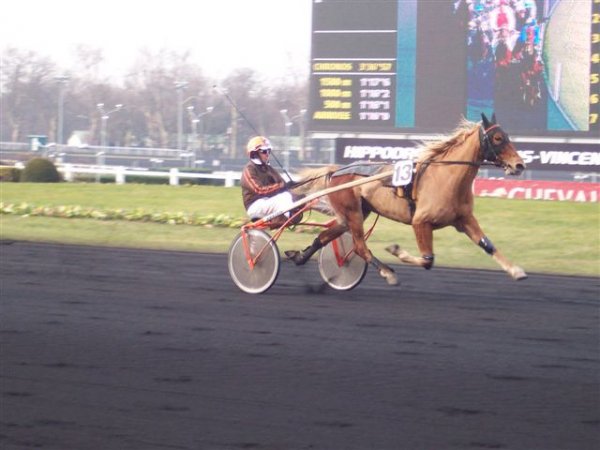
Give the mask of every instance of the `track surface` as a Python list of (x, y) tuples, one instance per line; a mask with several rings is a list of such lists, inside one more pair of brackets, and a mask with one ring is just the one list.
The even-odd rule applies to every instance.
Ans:
[(322, 449), (326, 450), (405, 449), (599, 449), (599, 287), (598, 279), (537, 275), (517, 284), (501, 272), (436, 269), (432, 271), (396, 266), (403, 286), (390, 288), (370, 270), (362, 284), (347, 294), (321, 287), (316, 263), (298, 269), (285, 262), (276, 285), (263, 296), (242, 294), (230, 281), (224, 255), (94, 248), (18, 242), (1, 246), (0, 449), (37, 449)]

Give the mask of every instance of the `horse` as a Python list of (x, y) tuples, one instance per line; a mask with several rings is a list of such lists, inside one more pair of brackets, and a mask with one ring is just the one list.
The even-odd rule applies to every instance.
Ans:
[[(450, 225), (465, 234), (488, 254), (516, 281), (527, 277), (525, 271), (508, 260), (484, 233), (473, 214), (474, 199), (472, 185), (480, 166), (486, 163), (503, 168), (506, 174), (517, 176), (525, 170), (525, 165), (507, 134), (497, 123), (494, 112), (490, 121), (483, 113), (482, 121), (476, 123), (463, 119), (451, 135), (442, 138), (438, 141), (424, 144), (416, 163), (411, 187), (399, 195), (398, 188), (390, 185), (389, 177), (328, 194), (327, 200), (336, 218), (334, 225), (320, 233), (310, 246), (300, 251), (293, 250), (285, 252), (286, 256), (298, 265), (306, 263), (315, 252), (348, 230), (353, 236), (355, 253), (377, 269), (379, 274), (391, 285), (397, 284), (397, 278), (393, 270), (374, 256), (366, 245), (363, 221), (372, 212), (395, 221), (412, 226), (421, 256), (413, 256), (394, 243), (385, 249), (404, 263), (420, 266), (428, 270), (434, 266), (433, 231)], [(297, 194), (304, 195), (355, 180), (361, 176), (351, 173), (335, 176), (340, 167), (332, 165), (303, 171), (293, 191)], [(392, 170), (393, 164), (380, 165), (377, 174)]]

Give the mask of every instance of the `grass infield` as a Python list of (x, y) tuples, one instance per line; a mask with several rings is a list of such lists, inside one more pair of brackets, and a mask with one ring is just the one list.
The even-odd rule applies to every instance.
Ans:
[[(598, 203), (585, 203), (477, 198), (475, 202), (475, 213), (485, 233), (506, 256), (529, 272), (555, 273), (594, 276), (600, 275), (600, 217)], [(158, 213), (181, 213), (203, 215), (225, 215), (235, 218), (244, 218), (240, 188), (189, 186), (168, 186), (61, 183), (53, 184), (1, 183), (0, 188), (0, 200), (4, 205), (25, 203), (43, 207), (78, 206), (84, 208), (133, 210), (138, 209)], [(232, 239), (239, 231), (239, 227), (199, 226), (117, 220), (72, 219), (24, 215), (2, 214), (0, 218), (0, 234), (2, 239), (39, 241), (94, 245), (206, 252), (226, 252)], [(436, 255), (436, 266), (494, 269), (501, 270), (493, 260), (464, 236), (450, 227), (434, 232), (434, 251)], [(372, 252), (386, 262), (398, 262), (383, 249), (391, 243), (396, 243), (414, 254), (418, 253), (411, 227), (384, 219), (380, 219), (369, 242)], [(305, 247), (314, 239), (311, 233), (285, 232), (278, 243), (280, 250)], [(369, 218), (367, 226), (374, 220)]]

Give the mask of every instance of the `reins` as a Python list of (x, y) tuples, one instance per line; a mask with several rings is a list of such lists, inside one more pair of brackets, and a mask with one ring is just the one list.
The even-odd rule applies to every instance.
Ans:
[[(413, 181), (414, 185), (416, 185), (418, 180), (423, 174), (427, 167), (431, 165), (463, 165), (472, 167), (493, 166), (497, 166), (494, 162), (487, 160), (486, 155), (488, 148), (491, 147), (491, 152), (495, 160), (498, 154), (495, 150), (494, 146), (489, 139), (489, 132), (499, 126), (498, 124), (494, 124), (485, 129), (481, 124), (479, 128), (480, 138), (480, 149), (483, 153), (483, 160), (480, 162), (457, 160), (449, 160), (439, 161), (432, 159), (421, 161), (419, 171), (415, 170), (415, 177)], [(324, 177), (331, 177), (333, 173), (338, 172), (336, 171), (323, 174), (306, 179), (296, 183), (293, 187), (298, 187), (307, 184)], [(380, 163), (371, 163), (369, 164), (389, 165), (389, 162), (382, 162)], [(419, 163), (418, 158), (412, 162)]]
[(479, 167), (482, 163), (478, 163), (469, 161), (444, 161), (428, 160), (421, 163), (424, 165), (436, 164), (443, 165), (466, 165), (470, 166)]
[(296, 188), (312, 182), (319, 179), (327, 176), (331, 174), (329, 173), (325, 173), (320, 175), (305, 179), (301, 181), (297, 182), (295, 182), (293, 188)]
[[(489, 132), (494, 129), (499, 127), (498, 123), (493, 125), (485, 129), (481, 124), (479, 128), (480, 138), (480, 150), (483, 154), (483, 159), (481, 162), (463, 161), (458, 161), (446, 160), (444, 161), (428, 160), (422, 162), (422, 167), (421, 171), (431, 164), (448, 165), (467, 165), (472, 167), (491, 166), (495, 166), (494, 161), (497, 157), (499, 152), (496, 152), (495, 147), (490, 141), (489, 136)], [(488, 159), (489, 147), (491, 147), (491, 153), (494, 157), (492, 161)]]
[(445, 165), (466, 165), (475, 167), (486, 166), (494, 166), (494, 163), (487, 161), (483, 161), (479, 163), (475, 162), (467, 161), (444, 161), (428, 160), (421, 163), (424, 165), (436, 164)]
[[(422, 167), (421, 170), (424, 170), (427, 166), (435, 164), (442, 165), (466, 165), (474, 167), (489, 166), (495, 166), (495, 164), (491, 162), (485, 161), (480, 162), (480, 163), (468, 161), (444, 161), (428, 160), (421, 163)], [(329, 172), (320, 175), (305, 179), (301, 181), (294, 183), (294, 188), (299, 187), (317, 180), (324, 177), (330, 177), (334, 172)], [(377, 163), (383, 166), (384, 165), (389, 165), (389, 162)], [(418, 160), (414, 160), (414, 162), (418, 162)]]

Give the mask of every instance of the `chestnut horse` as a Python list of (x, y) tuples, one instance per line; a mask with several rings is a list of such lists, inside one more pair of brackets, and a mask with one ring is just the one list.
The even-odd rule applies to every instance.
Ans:
[[(328, 201), (336, 217), (336, 224), (320, 233), (311, 246), (301, 251), (289, 251), (285, 254), (298, 265), (303, 264), (319, 249), (348, 230), (352, 233), (356, 253), (369, 263), (373, 264), (389, 284), (397, 284), (397, 278), (393, 270), (373, 256), (366, 244), (363, 223), (367, 215), (372, 212), (392, 220), (412, 225), (421, 256), (413, 256), (395, 244), (385, 248), (403, 262), (431, 269), (434, 263), (433, 242), (433, 231), (450, 225), (464, 233), (494, 259), (515, 280), (526, 278), (526, 273), (519, 267), (510, 262), (492, 243), (481, 229), (473, 213), (473, 198), (472, 185), (480, 166), (485, 162), (503, 168), (507, 175), (518, 175), (525, 169), (525, 165), (508, 136), (496, 122), (495, 113), (490, 120), (482, 113), (483, 122), (477, 123), (463, 120), (451, 136), (424, 146), (416, 163), (412, 187), (402, 194), (385, 179), (378, 180), (329, 194)], [(305, 194), (352, 181), (361, 176), (356, 174), (345, 174), (331, 177), (339, 167), (329, 166), (322, 168), (305, 170), (294, 191)], [(391, 170), (393, 165), (381, 165), (379, 173)]]

